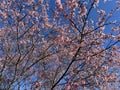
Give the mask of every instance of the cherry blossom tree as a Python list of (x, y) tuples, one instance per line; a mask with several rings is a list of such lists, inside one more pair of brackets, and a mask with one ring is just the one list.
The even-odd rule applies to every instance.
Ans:
[(112, 18), (115, 13), (119, 12), (120, 6), (120, 1), (117, 0), (111, 2), (116, 2), (116, 6), (111, 9), (107, 11), (100, 7), (101, 4), (106, 4), (111, 1), (106, 0), (44, 0), (0, 0), (0, 90), (93, 90), (97, 89), (104, 90), (109, 90), (110, 88), (113, 90), (119, 90), (119, 83), (120, 75), (119, 71), (120, 65), (120, 28), (119, 17)]

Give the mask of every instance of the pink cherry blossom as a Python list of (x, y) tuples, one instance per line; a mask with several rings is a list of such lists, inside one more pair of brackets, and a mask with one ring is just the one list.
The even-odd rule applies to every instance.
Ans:
[(63, 6), (62, 5), (61, 0), (56, 0), (56, 2), (57, 6), (60, 11), (63, 10)]
[(80, 17), (81, 17), (87, 14), (87, 10), (85, 6), (81, 6), (81, 10)]
[[(93, 90), (97, 89), (102, 90), (108, 90), (112, 89), (119, 90), (120, 78), (120, 25), (119, 21), (120, 18), (115, 15), (119, 13), (119, 0), (115, 1), (114, 0), (111, 2), (116, 4), (113, 9), (111, 6), (112, 10), (107, 10), (106, 6), (109, 0), (64, 0), (11, 0), (2, 0), (0, 4), (0, 90), (21, 90), (19, 89), (28, 90)], [(101, 6), (104, 1), (105, 7)]]

